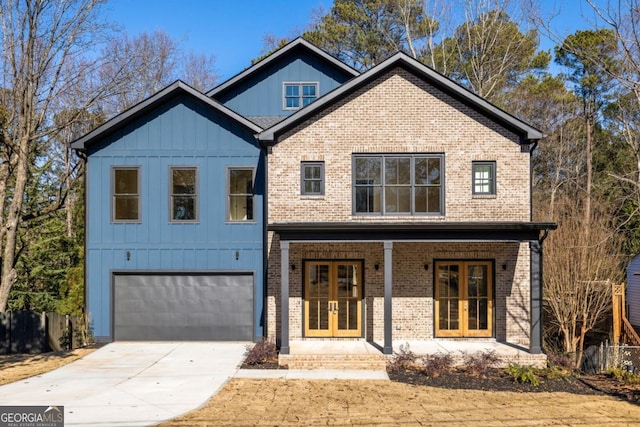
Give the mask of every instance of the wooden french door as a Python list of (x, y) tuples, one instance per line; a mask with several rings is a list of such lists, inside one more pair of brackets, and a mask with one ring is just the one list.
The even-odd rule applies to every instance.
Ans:
[(305, 265), (304, 294), (304, 328), (305, 336), (314, 337), (360, 337), (362, 333), (362, 261), (306, 261)]
[(494, 334), (492, 328), (493, 310), (493, 282), (492, 261), (437, 261), (435, 269), (435, 311), (436, 337), (490, 337)]

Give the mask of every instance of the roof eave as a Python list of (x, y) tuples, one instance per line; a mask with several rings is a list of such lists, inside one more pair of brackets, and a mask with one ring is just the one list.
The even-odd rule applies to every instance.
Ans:
[(557, 229), (557, 225), (553, 223), (511, 222), (477, 222), (469, 223), (449, 222), (373, 223), (360, 223), (347, 222), (343, 223), (272, 223), (267, 226), (268, 230), (278, 233), (281, 240), (294, 241), (410, 241), (463, 241), (486, 242), (527, 242), (544, 240), (549, 230)]

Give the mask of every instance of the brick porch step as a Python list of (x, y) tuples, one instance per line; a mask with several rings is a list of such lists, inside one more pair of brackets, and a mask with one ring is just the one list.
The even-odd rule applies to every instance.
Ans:
[(281, 354), (279, 357), (279, 364), (283, 366), (287, 365), (289, 369), (316, 369), (339, 370), (382, 370), (386, 369), (387, 357), (381, 354), (291, 354), (285, 355)]

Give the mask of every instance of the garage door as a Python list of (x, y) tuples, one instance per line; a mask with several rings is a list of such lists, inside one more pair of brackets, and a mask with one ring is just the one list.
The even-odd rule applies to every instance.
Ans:
[(229, 275), (193, 274), (167, 275), (157, 274), (121, 275), (114, 275), (114, 306), (114, 340), (253, 340), (254, 279), (252, 275)]

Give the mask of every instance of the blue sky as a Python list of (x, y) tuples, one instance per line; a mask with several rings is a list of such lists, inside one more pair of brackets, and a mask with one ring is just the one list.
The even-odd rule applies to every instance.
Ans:
[[(272, 34), (280, 37), (291, 36), (303, 31), (311, 21), (314, 9), (324, 8), (325, 12), (333, 5), (333, 0), (110, 0), (105, 9), (109, 20), (122, 26), (129, 36), (135, 36), (141, 33), (162, 29), (175, 39), (184, 41), (184, 46), (198, 53), (211, 54), (215, 55), (217, 72), (222, 82), (250, 65), (251, 59), (260, 55), (264, 45), (263, 38), (265, 34)], [(539, 0), (546, 10), (560, 10), (560, 15), (554, 19), (553, 23), (558, 32), (565, 35), (586, 26), (582, 18), (589, 10), (584, 0)], [(552, 47), (551, 43), (543, 40), (543, 48), (548, 49)]]

